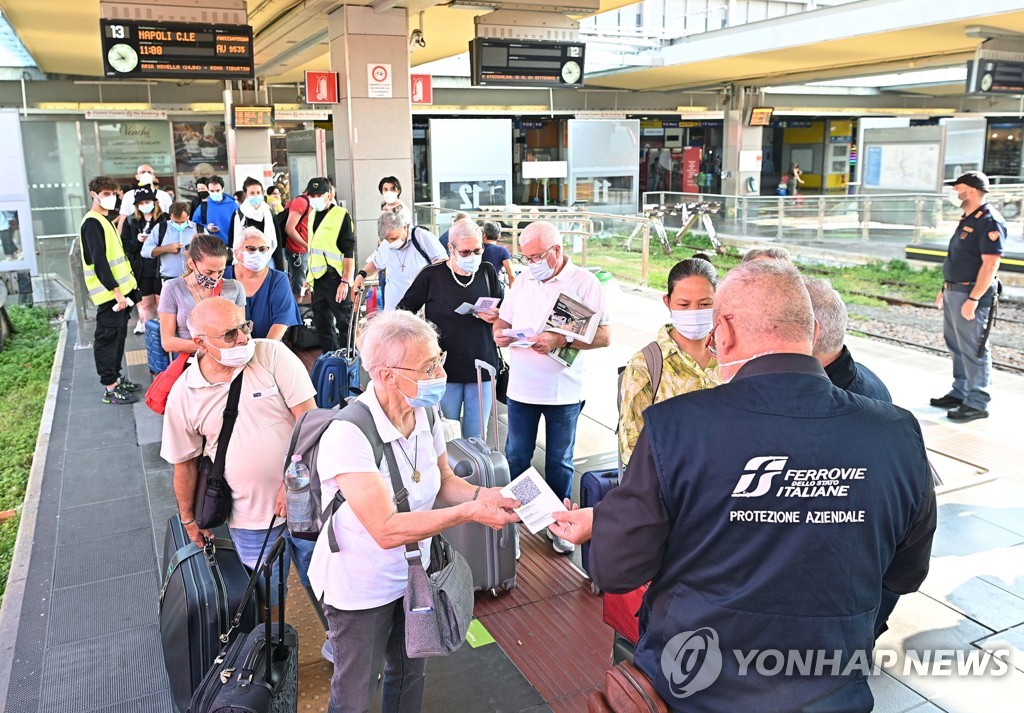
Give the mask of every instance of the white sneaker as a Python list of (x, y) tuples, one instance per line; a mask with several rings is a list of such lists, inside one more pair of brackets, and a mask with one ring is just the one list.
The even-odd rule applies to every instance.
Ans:
[(546, 529), (547, 535), (550, 540), (551, 540), (554, 551), (560, 554), (572, 554), (575, 550), (575, 545), (571, 542), (555, 535), (550, 529)]
[(140, 335), (145, 334), (145, 324), (140, 320), (136, 325), (133, 331), (134, 334)]
[(321, 656), (329, 662), (334, 663), (333, 654), (333, 650), (331, 642), (328, 638), (324, 643), (321, 650)]

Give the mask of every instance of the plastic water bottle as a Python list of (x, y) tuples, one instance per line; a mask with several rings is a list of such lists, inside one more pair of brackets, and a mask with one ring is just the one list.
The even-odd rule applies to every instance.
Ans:
[(308, 469), (302, 462), (301, 456), (297, 454), (291, 457), (291, 462), (285, 471), (285, 480), (287, 515), (288, 524), (291, 531), (308, 532), (312, 530), (312, 497), (310, 493), (310, 473)]

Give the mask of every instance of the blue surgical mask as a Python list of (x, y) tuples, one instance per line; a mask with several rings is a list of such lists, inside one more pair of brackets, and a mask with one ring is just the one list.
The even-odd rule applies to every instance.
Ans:
[(465, 257), (458, 255), (456, 257), (456, 263), (460, 269), (471, 274), (476, 272), (480, 267), (482, 260), (482, 255), (472, 255)]
[(528, 269), (532, 277), (537, 281), (542, 282), (550, 278), (554, 273), (556, 269), (549, 265), (546, 258), (537, 263), (531, 263), (528, 265)]
[(247, 202), (252, 206), (257, 207), (264, 202), (264, 198), (261, 196), (252, 196), (247, 198)]
[(313, 210), (317, 212), (320, 212), (326, 209), (327, 204), (326, 199), (322, 197), (310, 197), (310, 204)]
[(153, 212), (154, 208), (154, 203), (145, 203), (138, 206), (140, 212), (147, 215)]
[(713, 308), (693, 310), (671, 310), (672, 327), (684, 337), (691, 340), (701, 340), (709, 334), (713, 325)]
[(189, 225), (189, 222), (187, 221), (183, 223), (178, 223), (170, 220), (169, 224), (171, 228), (179, 232), (185, 231)]
[[(413, 407), (421, 407), (428, 408), (437, 405), (441, 400), (445, 392), (447, 383), (447, 376), (420, 381), (416, 381), (417, 387), (417, 395), (415, 398), (405, 397), (408, 404)], [(415, 381), (403, 374), (398, 374), (407, 380)]]
[(223, 201), (224, 197), (223, 192), (212, 192), (212, 190), (209, 194), (209, 200), (220, 203), (219, 202)]

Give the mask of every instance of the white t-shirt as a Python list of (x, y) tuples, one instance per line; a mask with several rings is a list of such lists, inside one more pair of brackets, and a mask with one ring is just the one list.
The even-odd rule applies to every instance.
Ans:
[(426, 260), (411, 242), (411, 237), (401, 249), (395, 250), (387, 247), (379, 246), (370, 259), (379, 270), (386, 270), (385, 302), (384, 311), (394, 310), (401, 301), (416, 275), (427, 265), (447, 258), (447, 253), (435, 236), (424, 228), (410, 228), (410, 235), (415, 234), (416, 241), (430, 259)]
[[(120, 211), (120, 215), (131, 215), (134, 211), (134, 202), (135, 189), (126, 192), (123, 196)], [(156, 192), (156, 198), (162, 212), (167, 214), (173, 201), (169, 193), (159, 189)]]
[[(283, 480), (286, 453), (295, 421), (290, 409), (314, 397), (316, 392), (305, 368), (300, 359), (279, 341), (255, 339), (255, 356), (244, 368), (238, 415), (229, 443), (225, 464), (225, 477), (232, 490), (233, 502), (229, 527), (260, 530), (268, 527)], [(192, 363), (175, 383), (169, 394), (163, 424), (161, 456), (171, 464), (183, 463), (203, 454), (203, 437), (206, 437), (205, 453), (215, 459), (230, 387), (230, 383), (212, 384), (205, 379), (197, 363)]]
[[(607, 324), (609, 320), (603, 289), (595, 276), (587, 270), (577, 267), (567, 257), (567, 263), (558, 275), (542, 283), (533, 278), (528, 269), (521, 272), (507, 293), (499, 311), (499, 318), (509, 323), (513, 329), (531, 328), (539, 331), (546, 321), (560, 292), (575, 297), (583, 304), (601, 314), (600, 324)], [(540, 405), (566, 405), (580, 402), (588, 355), (587, 351), (581, 351), (571, 367), (566, 367), (550, 357), (527, 348), (510, 348), (508, 397), (519, 402)]]
[[(315, 594), (336, 609), (352, 611), (369, 609), (393, 602), (404, 595), (408, 577), (408, 567), (404, 546), (384, 550), (377, 544), (346, 502), (331, 519), (340, 551), (331, 553), (325, 527), (316, 543), (308, 573)], [(410, 511), (431, 510), (440, 487), (440, 473), (437, 463), (438, 454), (446, 451), (440, 419), (436, 419), (432, 434), (423, 408), (416, 408), (416, 423), (410, 438), (403, 437), (381, 409), (372, 381), (358, 400), (369, 407), (382, 441), (392, 443), (404, 487), (408, 490)], [(389, 497), (395, 495), (385, 457), (380, 464), (375, 462), (370, 444), (355, 425), (345, 422), (335, 422), (330, 425), (321, 438), (317, 461), (324, 505), (329, 504), (339, 489), (335, 476), (346, 473), (379, 472)], [(429, 539), (419, 542), (424, 568), (429, 565)], [(410, 459), (422, 475), (419, 483), (413, 483)]]

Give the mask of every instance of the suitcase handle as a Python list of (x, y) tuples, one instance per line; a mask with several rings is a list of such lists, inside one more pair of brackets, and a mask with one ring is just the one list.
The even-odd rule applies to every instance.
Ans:
[[(493, 446), (495, 451), (500, 450), (498, 440), (498, 429), (497, 394), (495, 389), (497, 372), (496, 368), (487, 362), (479, 359), (475, 361), (477, 374), (478, 396), (479, 401), (482, 405), (483, 400), (482, 373), (485, 370), (490, 374), (492, 386), (492, 404)], [(483, 411), (481, 407), (480, 412), (481, 438), (486, 441), (485, 420)]]
[(279, 645), (284, 647), (285, 625), (285, 592), (284, 569), (284, 554), (287, 543), (286, 538), (283, 534), (275, 543), (262, 566), (268, 595), (264, 603), (266, 667), (266, 682), (272, 691), (273, 683), (272, 669), (275, 649), (273, 644), (272, 631), (270, 595), (272, 580), (272, 571), (275, 558), (279, 564), (280, 579), (278, 587), (279, 599), (279, 632), (280, 638)]

